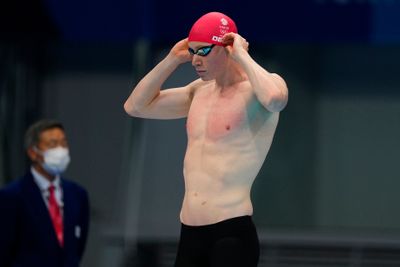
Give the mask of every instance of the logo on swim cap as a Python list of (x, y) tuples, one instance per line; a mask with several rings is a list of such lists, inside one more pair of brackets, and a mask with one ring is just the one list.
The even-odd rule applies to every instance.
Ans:
[(228, 23), (228, 22), (225, 18), (223, 18), (222, 17), (221, 22), (225, 27)]
[(212, 36), (212, 41), (218, 42), (221, 43), (222, 41), (222, 37), (214, 36)]
[(237, 33), (237, 29), (234, 21), (226, 15), (222, 13), (216, 12), (211, 12), (204, 15), (197, 20), (192, 27), (189, 34), (188, 39), (189, 42), (193, 41), (210, 43), (222, 46), (224, 45), (222, 42), (222, 37), (227, 33), (232, 32)]

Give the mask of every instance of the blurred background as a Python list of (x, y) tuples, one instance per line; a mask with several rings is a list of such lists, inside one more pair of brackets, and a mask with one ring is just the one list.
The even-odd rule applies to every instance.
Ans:
[[(125, 266), (152, 267), (173, 266), (180, 229), (179, 213), (183, 191), (182, 162), (186, 145), (185, 120), (160, 121), (131, 118), (124, 113), (123, 104), (138, 80), (164, 57), (175, 42), (186, 37), (191, 26), (197, 18), (209, 11), (220, 11), (235, 19), (239, 31), (250, 43), (250, 55), (269, 71), (279, 73), (287, 82), (290, 94), (288, 106), (282, 113), (271, 150), (253, 187), (254, 217), (262, 247), (260, 266), (292, 267), (325, 266), (400, 267), (400, 171), (399, 167), (400, 129), (400, 0), (370, 0), (232, 1), (220, 0), (195, 2), (148, 0), (16, 0), (0, 2), (0, 187), (24, 174), (29, 165), (23, 147), (23, 135), (29, 124), (40, 118), (57, 118), (65, 124), (70, 145), (72, 161), (66, 176), (88, 188), (91, 201), (91, 228), (82, 267), (121, 267)], [(166, 87), (184, 85), (197, 77), (190, 64), (185, 64), (166, 82)]]

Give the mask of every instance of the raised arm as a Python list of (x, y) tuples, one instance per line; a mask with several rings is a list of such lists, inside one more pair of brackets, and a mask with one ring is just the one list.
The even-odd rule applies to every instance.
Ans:
[(223, 37), (223, 42), (230, 45), (226, 46), (226, 48), (234, 60), (240, 64), (246, 73), (258, 100), (266, 109), (272, 112), (279, 112), (286, 106), (288, 99), (288, 90), (285, 81), (277, 74), (269, 72), (260, 66), (258, 63), (254, 61), (248, 53), (248, 43), (243, 37), (238, 34), (232, 33), (228, 33)]
[(187, 39), (184, 39), (175, 44), (168, 55), (141, 80), (136, 86), (124, 104), (124, 108), (127, 113), (132, 116), (145, 118), (164, 119), (172, 119), (186, 117), (190, 106), (192, 95), (193, 83), (184, 87), (161, 90), (163, 84), (179, 65), (191, 60), (190, 55), (188, 52), (188, 46)]

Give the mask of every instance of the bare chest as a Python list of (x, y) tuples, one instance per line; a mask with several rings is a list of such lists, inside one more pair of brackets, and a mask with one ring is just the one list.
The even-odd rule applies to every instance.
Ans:
[(246, 96), (239, 93), (230, 93), (232, 94), (220, 95), (208, 95), (206, 94), (200, 95), (194, 98), (187, 118), (187, 131), (189, 139), (204, 138), (208, 138), (214, 140), (231, 136), (238, 132), (246, 126), (247, 122), (247, 112), (246, 108), (247, 104)]

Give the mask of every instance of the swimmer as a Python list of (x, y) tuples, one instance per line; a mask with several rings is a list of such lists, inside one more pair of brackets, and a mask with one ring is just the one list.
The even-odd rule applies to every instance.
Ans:
[[(187, 38), (181, 40), (174, 45), (167, 56), (146, 75), (142, 79), (136, 86), (124, 104), (125, 110), (130, 116), (153, 119), (171, 119), (186, 118), (188, 139), (183, 170), (185, 185), (185, 192), (180, 213), (181, 233), (175, 267), (235, 266), (248, 267), (257, 266), (259, 255), (259, 242), (256, 229), (252, 220), (253, 208), (250, 195), (252, 185), (269, 151), (279, 119), (279, 114), (287, 104), (288, 90), (285, 81), (278, 74), (272, 73), (259, 65), (248, 53), (249, 42), (239, 34), (235, 22), (227, 15), (217, 12), (211, 12), (200, 17), (193, 25)], [(190, 61), (200, 78), (184, 86), (176, 88), (161, 89), (164, 83), (173, 73), (179, 65)]]

